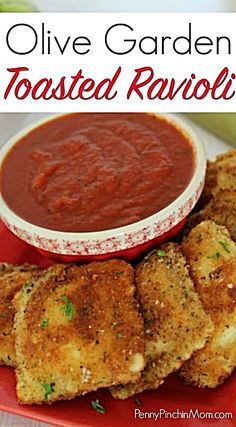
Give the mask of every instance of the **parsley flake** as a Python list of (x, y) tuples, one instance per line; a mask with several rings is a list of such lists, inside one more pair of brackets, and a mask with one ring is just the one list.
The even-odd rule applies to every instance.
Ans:
[(68, 320), (72, 320), (74, 316), (75, 309), (73, 304), (71, 300), (66, 296), (63, 296), (62, 299), (65, 303), (65, 304), (61, 309), (68, 319)]
[(41, 324), (41, 328), (43, 328), (43, 329), (47, 327), (49, 324), (49, 320), (47, 318), (43, 318), (45, 319), (42, 319)]
[(54, 390), (55, 383), (50, 383), (52, 384), (47, 383), (43, 383), (42, 385), (44, 389), (45, 393), (44, 397), (47, 401), (48, 399), (48, 398), (50, 395), (51, 394), (55, 391)]
[(24, 282), (23, 289), (27, 289), (30, 285), (30, 283), (26, 282), (25, 284)]
[(105, 414), (106, 413), (106, 409), (101, 405), (98, 399), (94, 400), (96, 401), (91, 401), (91, 405), (93, 409), (97, 412), (101, 414)]
[(184, 289), (184, 294), (185, 298), (188, 298), (188, 293), (187, 289)]
[(230, 253), (230, 248), (229, 250), (228, 243), (225, 241), (219, 241), (219, 243), (227, 253)]
[(160, 257), (164, 257), (168, 254), (163, 250), (158, 249), (154, 249), (146, 255), (145, 259), (149, 259), (151, 256), (155, 254), (156, 255)]
[(142, 402), (137, 398), (134, 398), (135, 405), (136, 403), (138, 406), (142, 406)]
[(160, 257), (165, 257), (166, 256), (166, 252), (163, 250), (157, 250), (157, 255)]
[(220, 255), (221, 256), (220, 252), (216, 252), (216, 253), (212, 255), (207, 257), (209, 259), (215, 259), (213, 258), (219, 259)]

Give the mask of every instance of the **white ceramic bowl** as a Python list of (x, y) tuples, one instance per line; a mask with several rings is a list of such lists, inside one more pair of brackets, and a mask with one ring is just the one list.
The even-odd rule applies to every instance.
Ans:
[[(41, 228), (26, 221), (20, 217), (9, 208), (5, 202), (0, 191), (0, 217), (11, 231), (21, 239), (33, 246), (37, 248), (48, 256), (56, 258), (62, 261), (80, 261), (105, 259), (117, 256), (126, 259), (132, 259), (151, 248), (174, 236), (182, 228), (187, 216), (192, 210), (199, 198), (203, 188), (205, 176), (206, 160), (204, 149), (201, 141), (194, 131), (180, 119), (168, 114), (158, 114), (166, 119), (182, 130), (188, 137), (193, 147), (195, 156), (195, 167), (192, 179), (187, 187), (181, 195), (164, 209), (138, 222), (118, 228), (95, 232), (62, 232)], [(54, 119), (57, 115), (40, 121), (28, 127), (16, 135), (7, 142), (0, 151), (0, 168), (5, 157), (15, 144), (25, 135), (40, 125), (46, 122)]]

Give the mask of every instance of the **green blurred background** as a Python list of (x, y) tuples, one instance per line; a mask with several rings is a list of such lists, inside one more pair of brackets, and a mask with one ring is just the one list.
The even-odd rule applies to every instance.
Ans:
[(37, 11), (37, 8), (33, 2), (26, 0), (0, 0), (0, 12), (33, 12)]
[(227, 142), (236, 145), (236, 113), (188, 113), (186, 116), (209, 131), (216, 135)]

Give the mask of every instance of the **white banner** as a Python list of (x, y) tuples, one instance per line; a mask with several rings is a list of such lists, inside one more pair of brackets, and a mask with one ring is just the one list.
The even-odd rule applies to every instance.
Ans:
[(89, 13), (40, 13), (36, 14), (0, 14), (0, 112), (12, 112), (117, 111), (159, 111), (163, 112), (210, 111), (235, 111), (236, 91), (236, 15), (231, 13)]

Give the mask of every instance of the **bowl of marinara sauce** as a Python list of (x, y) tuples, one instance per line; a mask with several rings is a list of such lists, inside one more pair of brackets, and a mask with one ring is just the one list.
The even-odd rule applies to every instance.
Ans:
[(59, 115), (42, 120), (18, 134), (3, 146), (0, 152), (0, 216), (8, 228), (16, 235), (48, 256), (59, 261), (80, 261), (100, 260), (115, 257), (131, 260), (161, 243), (175, 236), (181, 229), (200, 196), (204, 183), (206, 163), (203, 147), (197, 135), (179, 119), (167, 114), (131, 113), (78, 113)]

